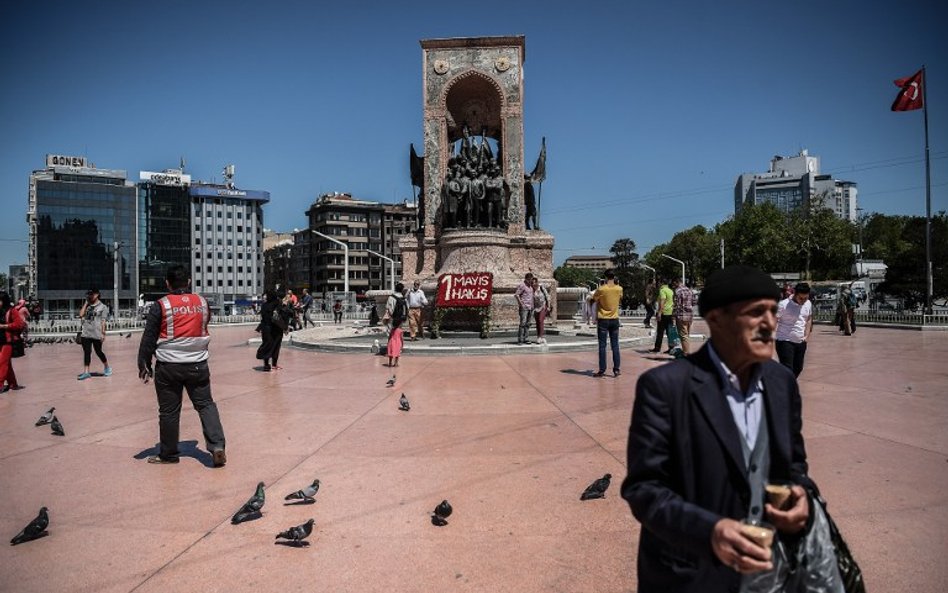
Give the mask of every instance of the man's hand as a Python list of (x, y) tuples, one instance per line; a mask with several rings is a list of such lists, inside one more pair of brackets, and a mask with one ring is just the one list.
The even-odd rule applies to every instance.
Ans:
[(713, 552), (723, 564), (742, 574), (750, 574), (772, 570), (773, 568), (770, 549), (762, 547), (741, 532), (741, 522), (728, 518), (723, 518), (716, 523), (712, 535), (711, 541)]
[(791, 494), (790, 505), (788, 509), (784, 511), (778, 509), (768, 502), (765, 507), (768, 521), (774, 525), (778, 531), (790, 534), (795, 534), (802, 530), (806, 525), (809, 515), (809, 505), (805, 490), (800, 485), (795, 485), (791, 487)]
[(148, 383), (150, 378), (153, 377), (153, 371), (151, 366), (139, 366), (139, 378), (143, 381), (144, 385)]

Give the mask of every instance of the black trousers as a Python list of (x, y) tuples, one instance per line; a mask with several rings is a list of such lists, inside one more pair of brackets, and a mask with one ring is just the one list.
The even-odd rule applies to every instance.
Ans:
[(794, 343), (794, 342), (782, 340), (776, 340), (776, 350), (780, 363), (792, 370), (795, 376), (799, 377), (803, 369), (805, 355), (807, 347), (807, 342)]
[(84, 362), (84, 366), (88, 367), (91, 362), (91, 352), (94, 347), (97, 356), (102, 363), (107, 365), (107, 359), (102, 349), (102, 340), (82, 337), (81, 342), (83, 350)]
[(211, 396), (209, 365), (206, 361), (198, 363), (156, 363), (154, 381), (157, 395), (159, 411), (160, 458), (178, 458), (179, 425), (182, 402), (182, 392), (186, 389), (189, 397), (200, 418), (207, 450), (211, 452), (225, 449), (225, 440), (217, 407)]
[(666, 315), (662, 315), (658, 321), (655, 340), (654, 349), (656, 352), (661, 351), (664, 336), (668, 329), (669, 325), (673, 322), (674, 318), (670, 313)]

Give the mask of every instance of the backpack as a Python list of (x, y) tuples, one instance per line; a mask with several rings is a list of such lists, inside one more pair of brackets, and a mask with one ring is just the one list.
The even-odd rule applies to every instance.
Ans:
[(404, 322), (407, 318), (407, 311), (408, 311), (406, 299), (403, 297), (395, 297), (396, 300), (392, 315), (392, 321), (396, 326)]

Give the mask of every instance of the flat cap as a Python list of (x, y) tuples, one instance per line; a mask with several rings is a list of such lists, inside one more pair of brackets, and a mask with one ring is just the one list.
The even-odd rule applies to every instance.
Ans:
[(699, 310), (702, 317), (710, 311), (730, 304), (752, 299), (767, 298), (779, 300), (781, 293), (777, 285), (771, 276), (753, 266), (737, 265), (732, 265), (714, 272), (708, 277), (699, 299)]

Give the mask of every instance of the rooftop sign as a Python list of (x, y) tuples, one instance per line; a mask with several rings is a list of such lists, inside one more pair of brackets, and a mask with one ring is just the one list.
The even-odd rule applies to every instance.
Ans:
[(87, 166), (85, 157), (48, 154), (46, 156), (46, 167), (54, 167), (58, 166), (62, 167), (83, 168)]
[(140, 171), (140, 180), (150, 182), (158, 185), (173, 186), (186, 186), (190, 185), (191, 181), (190, 175), (185, 174), (174, 171), (158, 172)]

